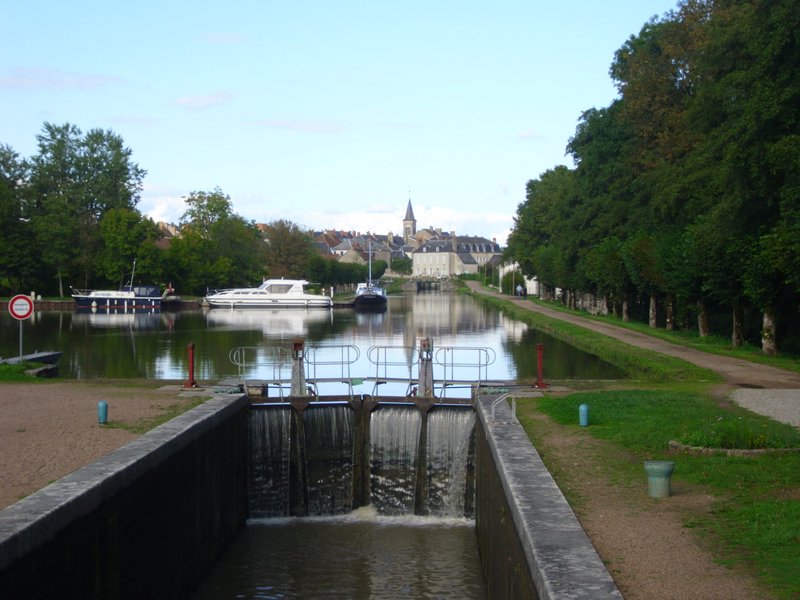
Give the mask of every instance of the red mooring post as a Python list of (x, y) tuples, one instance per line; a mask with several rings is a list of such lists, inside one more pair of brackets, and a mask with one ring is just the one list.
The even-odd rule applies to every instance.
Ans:
[(537, 381), (536, 388), (543, 388), (547, 387), (543, 380), (543, 364), (544, 344), (538, 342), (537, 347)]
[(188, 366), (189, 372), (188, 377), (188, 381), (184, 383), (184, 388), (191, 388), (198, 387), (194, 377), (194, 343), (191, 343), (186, 346), (188, 357)]

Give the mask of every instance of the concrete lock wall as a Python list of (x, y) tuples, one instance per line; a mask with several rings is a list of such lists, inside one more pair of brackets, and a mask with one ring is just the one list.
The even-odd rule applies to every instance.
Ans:
[(216, 397), (0, 512), (0, 598), (28, 599), (53, 598), (111, 599), (172, 598), (187, 597), (235, 535), (244, 527), (246, 515), (247, 397), (222, 395)]
[(493, 409), (494, 397), (484, 397), (475, 401), (478, 414), (476, 437), (476, 532), (489, 599), (581, 599), (601, 600), (622, 598), (611, 577), (523, 429), (515, 419), (506, 401), (500, 401)]
[[(250, 401), (244, 396), (220, 395), (0, 512), (0, 598), (29, 599), (67, 597), (115, 599), (187, 597), (245, 524), (247, 509), (247, 414)], [(622, 598), (611, 578), (521, 426), (515, 422), (505, 400), (493, 408), (494, 397), (476, 399), (476, 531), (489, 599), (526, 599), (585, 598), (595, 600)]]

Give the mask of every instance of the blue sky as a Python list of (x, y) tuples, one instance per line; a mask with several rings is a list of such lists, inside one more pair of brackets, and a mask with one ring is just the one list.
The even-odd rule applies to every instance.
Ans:
[(149, 1), (131, 2), (3, 0), (0, 24), (0, 140), (26, 158), (36, 153), (36, 138), (45, 122), (114, 130), (132, 151), (133, 161), (148, 172), (138, 209), (157, 220), (179, 221), (189, 192), (220, 189), (231, 198), (235, 213), (260, 223), (285, 218), (306, 227), (399, 233), (409, 196), (419, 225), (496, 239), (504, 244), (528, 181), (559, 164), (573, 165), (564, 150), (583, 110), (609, 105), (617, 93), (607, 73), (615, 51), (650, 18), (675, 8), (674, 0), (441, 2), (267, 1)]

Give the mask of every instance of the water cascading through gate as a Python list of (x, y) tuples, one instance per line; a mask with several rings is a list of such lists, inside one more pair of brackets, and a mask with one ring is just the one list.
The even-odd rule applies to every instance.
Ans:
[[(285, 403), (258, 405), (251, 409), (249, 419), (248, 509), (250, 518), (335, 515), (347, 513), (369, 503), (378, 514), (391, 516), (414, 514), (448, 517), (472, 517), (474, 509), (474, 440), (475, 414), (470, 406), (435, 405), (427, 412), (410, 403), (381, 402), (359, 413), (363, 405), (345, 402), (333, 404), (311, 402), (300, 411)], [(358, 491), (363, 479), (367, 489), (363, 494)], [(362, 465), (369, 471), (360, 475)]]
[(420, 432), (422, 419), (419, 411), (412, 407), (381, 407), (372, 412), (370, 423), (370, 493), (371, 503), (379, 514), (393, 515), (414, 514)]

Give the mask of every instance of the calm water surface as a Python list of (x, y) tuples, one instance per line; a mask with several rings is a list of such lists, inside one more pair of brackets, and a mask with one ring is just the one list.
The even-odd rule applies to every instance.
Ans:
[[(390, 297), (388, 308), (384, 313), (357, 313), (350, 309), (318, 310), (307, 311), (294, 309), (233, 311), (222, 309), (142, 314), (103, 314), (37, 311), (22, 327), (23, 353), (46, 350), (64, 352), (59, 365), (62, 376), (74, 378), (144, 378), (160, 380), (186, 380), (188, 372), (188, 344), (195, 345), (195, 379), (210, 382), (243, 376), (252, 379), (268, 379), (273, 375), (276, 353), (290, 349), (292, 340), (303, 337), (307, 347), (320, 346), (315, 355), (321, 364), (341, 354), (340, 346), (356, 346), (358, 356), (347, 375), (356, 378), (374, 375), (377, 367), (369, 359), (368, 348), (379, 345), (390, 362), (397, 363), (391, 376), (404, 376), (416, 358), (414, 353), (422, 338), (430, 337), (440, 362), (470, 365), (452, 367), (447, 373), (434, 371), (435, 378), (478, 379), (478, 372), (473, 365), (486, 363), (482, 356), (491, 356), (492, 364), (483, 366), (481, 379), (498, 380), (536, 377), (536, 344), (544, 343), (544, 379), (619, 379), (623, 375), (613, 366), (513, 320), (465, 295), (432, 292)], [(19, 355), (19, 323), (5, 312), (0, 317), (0, 357)], [(250, 363), (242, 374), (230, 360), (230, 351), (237, 347), (250, 347)], [(372, 384), (366, 383), (354, 389), (355, 393), (372, 393)], [(345, 393), (341, 387), (320, 393)], [(320, 369), (318, 376), (337, 375)], [(449, 355), (439, 350), (445, 347), (453, 349)]]
[(254, 599), (316, 600), (320, 599), (371, 600), (433, 599), (482, 600), (486, 598), (482, 577), (473, 521), (410, 516), (393, 518), (369, 516), (369, 509), (362, 509), (350, 515), (341, 517), (293, 519), (274, 519), (251, 521), (194, 596), (192, 600)]

